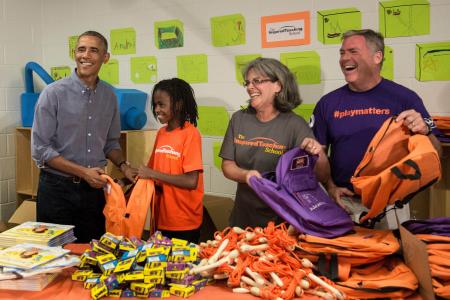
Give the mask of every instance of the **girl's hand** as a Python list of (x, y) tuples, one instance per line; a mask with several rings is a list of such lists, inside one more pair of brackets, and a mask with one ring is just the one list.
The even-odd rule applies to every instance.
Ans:
[(139, 178), (148, 179), (154, 179), (154, 170), (151, 169), (145, 166), (140, 166), (138, 169), (137, 175)]
[(138, 169), (128, 166), (123, 172), (123, 173), (127, 179), (131, 182), (135, 182), (136, 181), (136, 177), (138, 170)]
[(307, 138), (309, 137), (305, 138), (301, 144), (300, 147), (301, 148), (310, 153), (310, 154), (317, 155), (321, 152), (322, 148), (322, 146), (319, 142), (312, 138)]

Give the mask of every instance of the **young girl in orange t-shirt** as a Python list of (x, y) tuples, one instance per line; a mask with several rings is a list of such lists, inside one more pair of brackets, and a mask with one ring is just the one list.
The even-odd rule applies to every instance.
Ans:
[(189, 84), (182, 79), (174, 78), (158, 82), (154, 87), (152, 94), (152, 107), (153, 113), (160, 123), (165, 124), (157, 133), (154, 148), (147, 166), (140, 166), (138, 173), (139, 178), (151, 178), (163, 191), (157, 194), (157, 205), (156, 226), (165, 237), (185, 239), (191, 242), (198, 243), (202, 221), (203, 211), (202, 199), (204, 194), (203, 181), (203, 169), (201, 151), (201, 135), (196, 127), (198, 116), (197, 107), (193, 90)]

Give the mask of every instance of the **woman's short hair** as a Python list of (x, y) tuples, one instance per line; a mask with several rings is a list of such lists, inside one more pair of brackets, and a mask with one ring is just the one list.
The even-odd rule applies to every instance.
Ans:
[(278, 111), (285, 112), (291, 111), (296, 107), (301, 104), (302, 100), (300, 96), (297, 82), (294, 75), (286, 66), (276, 59), (268, 58), (257, 58), (249, 63), (242, 72), (244, 80), (247, 76), (249, 71), (252, 70), (258, 74), (266, 76), (273, 81), (278, 81), (281, 86), (280, 92), (276, 95), (274, 103), (275, 107)]

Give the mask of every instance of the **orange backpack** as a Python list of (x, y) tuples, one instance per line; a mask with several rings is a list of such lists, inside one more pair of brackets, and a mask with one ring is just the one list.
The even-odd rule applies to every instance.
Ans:
[[(115, 182), (112, 178), (106, 175), (101, 175), (108, 180), (108, 186), (105, 191), (106, 204), (103, 211), (106, 221), (106, 231), (118, 236), (135, 237), (141, 238), (145, 223), (147, 214), (150, 209), (150, 214), (154, 211), (155, 197), (155, 193), (154, 182), (149, 179), (139, 179), (136, 183), (127, 202), (121, 186)], [(155, 229), (155, 222), (154, 218), (151, 218), (150, 232)], [(150, 205), (152, 205), (151, 211)]]
[[(321, 267), (321, 260), (328, 259), (331, 261), (329, 268), (335, 268), (334, 275), (332, 270), (326, 274), (322, 274), (333, 280), (338, 279), (344, 281), (348, 279), (350, 273), (350, 269), (354, 267), (382, 260), (387, 256), (396, 253), (400, 248), (399, 242), (391, 230), (381, 230), (371, 229), (355, 226), (354, 233), (335, 238), (325, 238), (309, 235), (300, 235), (298, 243), (301, 256), (309, 259), (313, 262), (317, 262), (321, 273), (327, 267)], [(336, 256), (337, 262), (337, 266), (333, 266), (333, 256)]]
[(450, 237), (446, 236), (442, 236), (429, 234), (416, 234), (415, 236), (425, 242), (427, 247), (429, 265), (433, 283), (434, 290), (437, 295), (443, 298), (450, 299)]
[(438, 280), (434, 278), (432, 279), (433, 289), (435, 293), (435, 294), (443, 299), (450, 299), (450, 282), (441, 282)]
[(352, 268), (350, 278), (344, 282), (337, 282), (337, 288), (346, 294), (349, 299), (371, 299), (375, 298), (404, 299), (413, 293), (418, 287), (418, 280), (412, 271), (398, 258), (394, 256), (391, 256), (380, 262), (355, 268)]
[(410, 131), (399, 122), (395, 122), (395, 117), (391, 117), (385, 121), (370, 143), (365, 155), (355, 171), (351, 179), (355, 192), (360, 195), (363, 205), (370, 210), (360, 219), (361, 223), (377, 216), (390, 204), (396, 204), (406, 203), (417, 193), (439, 180), (441, 176), (441, 167), (438, 154), (428, 137), (420, 134), (411, 135)]
[(450, 135), (450, 116), (433, 116), (432, 118), (436, 126), (442, 133), (446, 135)]

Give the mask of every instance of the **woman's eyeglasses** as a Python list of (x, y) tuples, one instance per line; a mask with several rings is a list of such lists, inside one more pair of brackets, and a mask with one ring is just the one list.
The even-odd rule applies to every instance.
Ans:
[(267, 82), (274, 82), (274, 80), (270, 79), (254, 79), (250, 81), (249, 80), (245, 80), (243, 83), (243, 86), (246, 87), (250, 85), (250, 83), (254, 85), (252, 86), (259, 86), (264, 83)]

